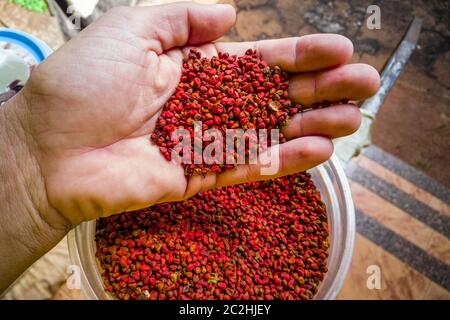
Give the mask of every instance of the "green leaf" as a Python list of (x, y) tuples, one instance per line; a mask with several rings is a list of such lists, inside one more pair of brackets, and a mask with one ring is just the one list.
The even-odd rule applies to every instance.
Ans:
[(45, 1), (46, 0), (9, 0), (10, 3), (16, 4), (21, 6), (29, 10), (37, 12), (44, 13), (47, 9), (47, 5)]

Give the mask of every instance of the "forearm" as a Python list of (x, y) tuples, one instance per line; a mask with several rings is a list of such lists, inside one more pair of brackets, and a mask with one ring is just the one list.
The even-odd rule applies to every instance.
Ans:
[(36, 260), (54, 246), (69, 231), (69, 225), (49, 204), (47, 200), (44, 181), (40, 172), (39, 165), (33, 150), (32, 136), (24, 130), (21, 117), (27, 112), (26, 103), (24, 98), (20, 93), (0, 108), (0, 177), (1, 181), (0, 188), (0, 294), (28, 267)]

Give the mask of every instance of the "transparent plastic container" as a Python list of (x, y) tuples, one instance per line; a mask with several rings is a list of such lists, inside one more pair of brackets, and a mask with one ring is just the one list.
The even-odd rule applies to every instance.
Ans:
[[(355, 237), (355, 219), (354, 208), (347, 179), (337, 157), (333, 156), (330, 160), (323, 164), (310, 170), (314, 182), (321, 193), (322, 199), (326, 205), (329, 222), (330, 242), (330, 248), (328, 262), (328, 271), (318, 289), (315, 299), (335, 299), (341, 288), (346, 277), (352, 257)], [(68, 238), (69, 255), (72, 263), (80, 268), (81, 289), (87, 299), (113, 299), (103, 288), (103, 282), (95, 255), (96, 248), (95, 241), (95, 231), (96, 225), (95, 221), (83, 223), (69, 233)]]

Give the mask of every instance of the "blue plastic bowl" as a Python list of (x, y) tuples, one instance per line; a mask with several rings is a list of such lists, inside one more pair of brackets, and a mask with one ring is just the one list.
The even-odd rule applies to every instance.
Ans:
[(4, 41), (18, 45), (22, 47), (33, 55), (37, 62), (40, 63), (54, 51), (46, 44), (46, 43), (39, 39), (25, 32), (19, 30), (8, 28), (0, 28), (0, 41)]

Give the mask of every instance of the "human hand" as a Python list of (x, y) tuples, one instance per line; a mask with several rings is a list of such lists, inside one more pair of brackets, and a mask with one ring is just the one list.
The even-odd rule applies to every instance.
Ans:
[[(45, 189), (32, 191), (43, 193), (54, 213), (61, 216), (73, 226), (82, 221), (148, 206), (160, 202), (181, 200), (205, 189), (262, 178), (258, 166), (245, 165), (218, 175), (196, 176), (186, 179), (182, 167), (165, 160), (156, 146), (151, 144), (149, 137), (155, 126), (159, 113), (179, 81), (183, 56), (191, 46), (196, 46), (203, 55), (214, 56), (219, 51), (242, 55), (248, 48), (254, 48), (270, 65), (278, 65), (286, 71), (297, 73), (291, 79), (289, 91), (293, 101), (309, 104), (323, 100), (338, 101), (344, 99), (354, 100), (367, 98), (377, 90), (379, 83), (378, 73), (370, 66), (362, 64), (344, 65), (352, 56), (352, 43), (342, 36), (326, 34), (284, 39), (242, 43), (212, 43), (231, 28), (235, 20), (235, 12), (231, 6), (221, 5), (207, 6), (186, 3), (143, 8), (117, 8), (110, 11), (51, 56), (34, 71), (31, 78), (21, 93), (24, 103), (14, 111), (27, 139), (27, 148), (40, 172)], [(281, 168), (278, 176), (308, 169), (328, 159), (333, 151), (331, 139), (352, 133), (359, 127), (360, 111), (353, 105), (340, 105), (296, 115), (282, 131), (290, 141), (280, 146)], [(47, 212), (42, 215), (51, 223), (57, 219)]]

